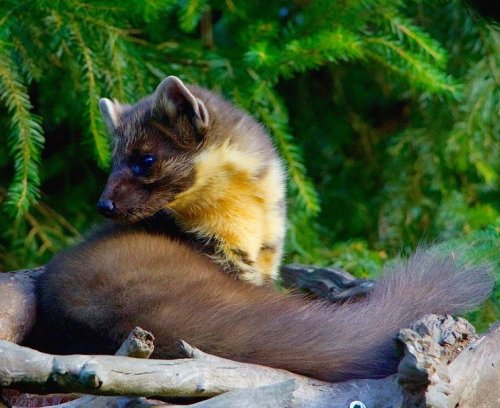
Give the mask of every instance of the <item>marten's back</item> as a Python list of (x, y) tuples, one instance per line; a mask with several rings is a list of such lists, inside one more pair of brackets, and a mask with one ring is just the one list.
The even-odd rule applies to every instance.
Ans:
[[(226, 341), (231, 325), (227, 320), (227, 314), (236, 311), (244, 315), (248, 305), (259, 303), (259, 299), (274, 303), (276, 299), (284, 297), (267, 288), (257, 288), (250, 284), (239, 282), (222, 271), (207, 255), (197, 252), (189, 244), (166, 235), (139, 230), (115, 228), (58, 255), (46, 267), (46, 271), (39, 283), (40, 304), (44, 322), (49, 324), (57, 335), (57, 339), (45, 341), (41, 348), (58, 353), (112, 353), (132, 328), (138, 325), (153, 332), (157, 339), (156, 357), (179, 357), (176, 345), (177, 340), (183, 339), (206, 349), (218, 350), (220, 344)], [(242, 344), (242, 352), (249, 347)]]

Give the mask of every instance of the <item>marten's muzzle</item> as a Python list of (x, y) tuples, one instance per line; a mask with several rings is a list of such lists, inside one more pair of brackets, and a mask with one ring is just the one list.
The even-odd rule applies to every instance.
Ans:
[(101, 198), (98, 203), (97, 205), (97, 209), (100, 213), (106, 217), (110, 218), (114, 216), (116, 213), (116, 206), (112, 200), (108, 199), (103, 199)]

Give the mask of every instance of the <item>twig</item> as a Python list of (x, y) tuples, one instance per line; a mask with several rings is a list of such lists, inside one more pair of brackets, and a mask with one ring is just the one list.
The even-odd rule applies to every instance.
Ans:
[(130, 333), (127, 338), (122, 344), (115, 354), (117, 356), (124, 356), (147, 359), (153, 353), (154, 349), (154, 338), (153, 334), (139, 327), (135, 327)]

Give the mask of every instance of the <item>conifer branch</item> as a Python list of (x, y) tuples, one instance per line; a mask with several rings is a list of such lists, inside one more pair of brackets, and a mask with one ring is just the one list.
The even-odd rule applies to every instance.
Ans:
[(367, 38), (367, 42), (374, 45), (366, 50), (367, 55), (379, 63), (389, 68), (395, 72), (407, 78), (416, 88), (432, 93), (439, 93), (448, 96), (456, 96), (459, 91), (458, 87), (450, 76), (448, 76), (425, 61), (417, 55), (406, 49), (399, 43), (388, 38), (380, 37)]
[(7, 195), (6, 207), (12, 215), (18, 218), (28, 210), (29, 206), (38, 200), (40, 182), (38, 168), (40, 157), (44, 142), (43, 130), (40, 125), (41, 119), (31, 113), (32, 106), (27, 93), (27, 88), (17, 70), (8, 49), (0, 49), (0, 97), (4, 102), (11, 115), (11, 135), (8, 140), (10, 153), (14, 160), (14, 179), (11, 183)]
[(95, 150), (98, 165), (104, 168), (108, 165), (110, 156), (109, 145), (108, 139), (105, 135), (100, 113), (97, 105), (100, 95), (97, 84), (97, 75), (94, 66), (94, 58), (92, 50), (87, 45), (83, 35), (77, 22), (72, 21), (69, 26), (74, 37), (78, 45), (83, 61), (83, 73), (87, 80), (86, 84), (88, 95), (88, 99), (89, 131), (93, 141), (93, 146)]
[(265, 81), (261, 82), (254, 92), (254, 99), (262, 101), (257, 107), (257, 113), (262, 122), (268, 127), (276, 142), (281, 155), (285, 160), (292, 183), (289, 183), (292, 193), (296, 193), (296, 198), (298, 203), (306, 212), (310, 216), (316, 215), (319, 211), (319, 202), (317, 194), (311, 182), (307, 177), (300, 150), (288, 129), (288, 118), (285, 108), (281, 103), (270, 87)]

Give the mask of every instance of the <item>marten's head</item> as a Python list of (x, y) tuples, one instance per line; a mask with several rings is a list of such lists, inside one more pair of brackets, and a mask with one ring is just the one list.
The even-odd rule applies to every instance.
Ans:
[(153, 214), (166, 207), (179, 193), (188, 189), (194, 183), (194, 157), (207, 143), (207, 137), (211, 123), (208, 110), (203, 101), (196, 97), (178, 78), (171, 76), (161, 82), (154, 94), (132, 105), (121, 105), (108, 99), (101, 99), (99, 105), (106, 124), (114, 139), (112, 161), (112, 170), (98, 204), (99, 211), (105, 216), (122, 221), (133, 222)]

